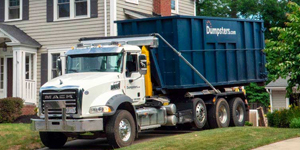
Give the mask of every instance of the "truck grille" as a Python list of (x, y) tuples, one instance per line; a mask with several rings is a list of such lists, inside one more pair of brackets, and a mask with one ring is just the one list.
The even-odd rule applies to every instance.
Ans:
[[(41, 106), (42, 104), (42, 109), (43, 115), (45, 112), (45, 107), (44, 109), (45, 103), (44, 105), (45, 101), (52, 102), (64, 101), (66, 104), (67, 114), (77, 114), (78, 109), (77, 98), (77, 91), (75, 90), (66, 90), (62, 91), (43, 91), (42, 94), (41, 99), (42, 97)], [(48, 109), (48, 114), (62, 114), (62, 109)], [(69, 110), (74, 110), (75, 108), (75, 111), (71, 111)]]

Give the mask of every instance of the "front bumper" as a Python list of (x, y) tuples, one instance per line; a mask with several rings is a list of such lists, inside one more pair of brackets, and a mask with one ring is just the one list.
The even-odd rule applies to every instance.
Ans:
[(103, 131), (103, 118), (94, 118), (92, 119), (77, 119), (57, 120), (52, 120), (50, 119), (47, 121), (43, 119), (32, 119), (32, 123), (31, 126), (32, 130), (36, 131), (53, 132), (82, 132), (99, 131)]

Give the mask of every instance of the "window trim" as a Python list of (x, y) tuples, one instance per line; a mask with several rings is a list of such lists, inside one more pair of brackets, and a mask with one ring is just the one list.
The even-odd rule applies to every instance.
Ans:
[(70, 0), (70, 17), (59, 18), (58, 7), (58, 0), (54, 0), (53, 3), (54, 1), (53, 12), (53, 21), (62, 21), (71, 20), (80, 19), (91, 18), (91, 0), (87, 0), (87, 15), (85, 16), (76, 16), (75, 8), (76, 10), (75, 4), (75, 0)]
[(173, 14), (179, 14), (179, 0), (175, 0), (175, 11), (174, 9), (173, 11), (171, 7), (171, 12)]
[(128, 3), (137, 4), (138, 6), (139, 2), (138, 0), (126, 0), (124, 1)]
[(5, 22), (15, 21), (19, 21), (23, 19), (23, 0), (20, 0), (20, 7), (19, 5), (20, 9), (19, 7), (20, 11), (20, 15), (19, 13), (20, 17), (17, 19), (9, 19), (9, 0), (5, 0)]

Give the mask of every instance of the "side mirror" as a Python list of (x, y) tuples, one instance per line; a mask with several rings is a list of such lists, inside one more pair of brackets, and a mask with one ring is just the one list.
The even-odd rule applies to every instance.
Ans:
[(56, 65), (57, 73), (58, 76), (61, 75), (62, 67), (62, 63), (60, 58), (59, 57), (56, 61)]
[(139, 73), (143, 75), (147, 74), (147, 59), (146, 55), (143, 55), (143, 54), (139, 56), (139, 62), (140, 68)]

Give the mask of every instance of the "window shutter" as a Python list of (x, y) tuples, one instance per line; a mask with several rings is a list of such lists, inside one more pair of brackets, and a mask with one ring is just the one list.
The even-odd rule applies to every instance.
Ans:
[(29, 20), (29, 0), (23, 0), (23, 18), (21, 19), (25, 20)]
[(53, 6), (53, 0), (47, 0), (47, 22), (53, 22), (54, 17), (53, 16), (54, 7)]
[(4, 22), (5, 16), (5, 0), (0, 0), (0, 22)]
[(91, 16), (90, 14), (91, 18), (97, 18), (98, 16), (98, 0), (91, 0)]
[(48, 80), (48, 55), (46, 52), (45, 54), (41, 54), (41, 86), (47, 82)]

